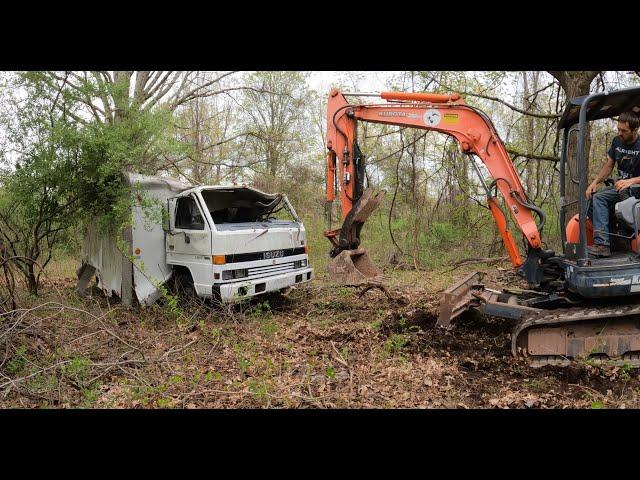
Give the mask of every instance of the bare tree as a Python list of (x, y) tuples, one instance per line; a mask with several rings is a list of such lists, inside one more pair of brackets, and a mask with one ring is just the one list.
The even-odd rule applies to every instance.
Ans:
[(306, 75), (302, 72), (287, 72), (270, 71), (254, 73), (248, 76), (246, 82), (252, 89), (245, 91), (241, 105), (245, 118), (245, 130), (251, 138), (249, 142), (254, 159), (263, 162), (265, 167), (263, 171), (272, 177), (278, 175), (291, 159), (300, 155), (305, 142), (303, 133), (309, 128), (305, 124), (305, 108), (310, 99), (306, 86)]
[(100, 122), (118, 122), (132, 109), (151, 109), (160, 104), (172, 111), (184, 104), (197, 98), (203, 98), (243, 88), (237, 87), (224, 89), (219, 87), (220, 81), (236, 72), (217, 72), (204, 82), (198, 82), (196, 72), (188, 71), (100, 71), (56, 72), (45, 72), (42, 78), (51, 88), (48, 94), (55, 95), (65, 90), (85, 104), (89, 118), (76, 115), (76, 120), (86, 124), (91, 117)]
[[(237, 147), (237, 140), (247, 134), (235, 127), (237, 113), (234, 108), (233, 100), (224, 94), (208, 97), (197, 97), (177, 109), (175, 117), (176, 136), (183, 145), (187, 146), (187, 151), (182, 155), (176, 158), (167, 158), (163, 169), (173, 171), (195, 183), (206, 183), (212, 181), (217, 184), (225, 177), (230, 169), (242, 168), (247, 165), (235, 162), (237, 156), (233, 154)], [(208, 72), (199, 72), (196, 76), (196, 83), (205, 84), (210, 76)]]

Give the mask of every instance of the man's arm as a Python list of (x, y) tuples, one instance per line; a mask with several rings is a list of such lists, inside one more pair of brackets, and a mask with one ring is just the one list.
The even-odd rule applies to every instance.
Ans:
[[(589, 185), (585, 193), (587, 198), (591, 198), (592, 194), (596, 192), (598, 185), (606, 179), (612, 171), (615, 165), (615, 161), (609, 156), (607, 156), (607, 162), (603, 166), (593, 182)], [(640, 182), (640, 177), (636, 177), (639, 184)], [(616, 189), (618, 190), (617, 184), (616, 182)]]

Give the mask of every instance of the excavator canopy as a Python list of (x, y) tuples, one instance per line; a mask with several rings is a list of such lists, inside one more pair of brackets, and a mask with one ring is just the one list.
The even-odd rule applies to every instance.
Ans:
[[(626, 111), (633, 111), (640, 114), (640, 87), (632, 88), (615, 91), (589, 102), (587, 106), (587, 115), (586, 120), (591, 121), (604, 118), (616, 117)], [(570, 127), (579, 122), (579, 114), (588, 96), (583, 96), (572, 98), (569, 102), (560, 120), (559, 125), (559, 129)]]

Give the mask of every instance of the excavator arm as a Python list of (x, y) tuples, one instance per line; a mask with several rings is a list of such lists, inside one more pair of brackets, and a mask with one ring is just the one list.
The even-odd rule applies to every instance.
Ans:
[(386, 99), (388, 103), (351, 105), (339, 90), (333, 89), (329, 96), (327, 110), (327, 168), (326, 197), (328, 202), (333, 202), (338, 192), (344, 222), (341, 229), (325, 231), (325, 235), (333, 244), (331, 255), (335, 257), (345, 250), (357, 249), (360, 242), (359, 235), (363, 223), (382, 198), (364, 190), (364, 159), (357, 145), (357, 125), (359, 121), (387, 124), (441, 132), (456, 138), (464, 154), (476, 154), (485, 165), (494, 181), (488, 186), (481, 179), (488, 197), (488, 205), (497, 225), (507, 252), (514, 267), (520, 267), (524, 264), (512, 235), (507, 226), (507, 220), (492, 191), (494, 186), (500, 191), (511, 214), (529, 246), (529, 250), (538, 252), (541, 248), (540, 232), (532, 213), (537, 212), (544, 224), (544, 213), (529, 201), (515, 168), (491, 121), (480, 111), (466, 104), (459, 94), (446, 95), (429, 93), (386, 92), (365, 95)]

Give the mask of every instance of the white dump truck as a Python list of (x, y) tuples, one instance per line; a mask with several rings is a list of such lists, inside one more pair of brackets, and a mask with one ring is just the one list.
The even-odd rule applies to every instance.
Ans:
[[(143, 306), (155, 302), (161, 294), (160, 286), (172, 281), (181, 294), (228, 301), (281, 290), (312, 280), (314, 271), (310, 266), (305, 228), (285, 195), (265, 193), (245, 185), (221, 186), (193, 186), (170, 178), (145, 176), (127, 173), (125, 177), (137, 199), (132, 212), (132, 225), (119, 240), (115, 235), (105, 235), (97, 227), (89, 228), (84, 242), (77, 291), (82, 293), (95, 275), (99, 287), (109, 296), (117, 294), (127, 306), (136, 300)], [(153, 204), (164, 214), (153, 215)]]

